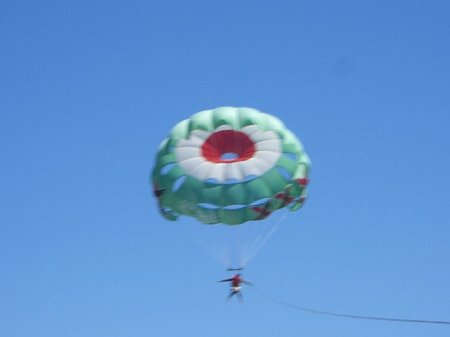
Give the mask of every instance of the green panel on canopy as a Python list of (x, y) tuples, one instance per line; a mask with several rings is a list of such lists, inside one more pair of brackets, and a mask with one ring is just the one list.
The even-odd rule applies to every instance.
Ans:
[(224, 108), (220, 108), (214, 109), (213, 118), (213, 123), (215, 127), (216, 128), (222, 125), (228, 125), (233, 127), (233, 129), (238, 129), (240, 126), (239, 120), (238, 109), (229, 107), (222, 107)]

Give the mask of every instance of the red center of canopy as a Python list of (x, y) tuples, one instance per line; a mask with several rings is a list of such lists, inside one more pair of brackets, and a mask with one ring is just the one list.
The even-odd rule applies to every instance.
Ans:
[(216, 163), (232, 163), (246, 160), (252, 157), (255, 152), (255, 144), (245, 133), (233, 130), (222, 130), (224, 131), (219, 131), (212, 134), (208, 137), (201, 147), (202, 153), (206, 160)]

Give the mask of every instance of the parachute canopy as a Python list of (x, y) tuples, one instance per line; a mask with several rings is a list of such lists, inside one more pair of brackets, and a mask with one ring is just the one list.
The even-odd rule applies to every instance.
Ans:
[(293, 211), (299, 209), (305, 201), (310, 167), (310, 161), (299, 140), (278, 118), (251, 108), (220, 107), (215, 109), (198, 112), (189, 118), (178, 123), (160, 145), (152, 175), (153, 189), (163, 216), (169, 220), (176, 220), (179, 215), (191, 216), (206, 224), (224, 223), (231, 225), (241, 224), (247, 221), (264, 219), (278, 209), (286, 207)]

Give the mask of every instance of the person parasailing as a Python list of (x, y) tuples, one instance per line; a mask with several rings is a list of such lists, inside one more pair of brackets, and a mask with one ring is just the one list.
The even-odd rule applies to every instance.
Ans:
[(242, 286), (241, 287), (242, 284), (253, 285), (253, 284), (243, 279), (239, 273), (234, 275), (230, 278), (218, 281), (219, 282), (230, 282), (230, 293), (228, 297), (228, 299), (229, 299), (235, 295), (242, 301), (243, 300), (243, 296), (241, 292)]

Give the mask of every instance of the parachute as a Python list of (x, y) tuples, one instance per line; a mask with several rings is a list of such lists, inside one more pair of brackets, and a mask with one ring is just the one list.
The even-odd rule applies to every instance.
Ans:
[(161, 213), (166, 219), (174, 221), (181, 215), (193, 217), (205, 224), (218, 224), (237, 225), (250, 221), (265, 219), (279, 209), (287, 207), (292, 211), (298, 210), (306, 200), (310, 161), (299, 140), (278, 118), (251, 108), (221, 107), (210, 110), (201, 111), (175, 125), (168, 136), (161, 142), (151, 177), (153, 189)]

